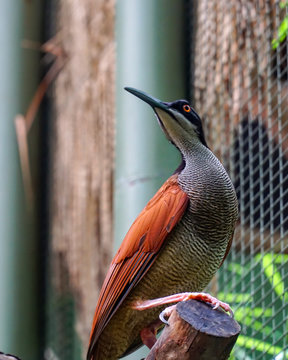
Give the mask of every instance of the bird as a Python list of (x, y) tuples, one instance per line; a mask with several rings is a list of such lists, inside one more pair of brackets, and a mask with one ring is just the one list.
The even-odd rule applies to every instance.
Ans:
[(87, 353), (87, 360), (116, 360), (131, 353), (144, 344), (151, 348), (156, 341), (155, 335), (164, 326), (159, 319), (159, 313), (165, 309), (166, 303), (162, 298), (168, 297), (167, 303), (187, 299), (187, 292), (196, 293), (195, 298), (210, 302), (216, 307), (228, 305), (202, 292), (222, 264), (230, 249), (238, 214), (238, 203), (234, 187), (230, 178), (222, 164), (207, 145), (201, 119), (188, 101), (182, 99), (171, 102), (165, 102), (132, 87), (125, 87), (126, 90), (151, 106), (166, 137), (179, 151), (182, 159), (178, 168), (164, 183), (144, 208), (129, 229), (111, 263), (100, 293), (94, 316)]

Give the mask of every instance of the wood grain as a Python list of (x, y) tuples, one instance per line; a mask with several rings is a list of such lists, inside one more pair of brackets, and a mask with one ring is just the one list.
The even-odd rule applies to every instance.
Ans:
[(238, 323), (227, 314), (219, 310), (214, 310), (209, 304), (193, 300), (179, 303), (169, 318), (169, 326), (165, 327), (162, 334), (146, 358), (146, 360), (174, 360), (178, 359), (185, 360), (227, 360), (240, 332), (240, 327)]

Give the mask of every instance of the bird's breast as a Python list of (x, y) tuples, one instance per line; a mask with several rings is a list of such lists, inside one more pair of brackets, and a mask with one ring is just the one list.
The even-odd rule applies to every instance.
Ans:
[(179, 185), (188, 196), (190, 200), (189, 206), (187, 210), (184, 222), (187, 223), (186, 226), (192, 230), (195, 235), (198, 234), (197, 238), (205, 237), (207, 241), (225, 242), (227, 234), (229, 236), (234, 229), (238, 214), (238, 203), (235, 190), (230, 178), (223, 166), (210, 150), (207, 149), (208, 152), (194, 158), (193, 161), (189, 162), (183, 171), (179, 174), (178, 179)]

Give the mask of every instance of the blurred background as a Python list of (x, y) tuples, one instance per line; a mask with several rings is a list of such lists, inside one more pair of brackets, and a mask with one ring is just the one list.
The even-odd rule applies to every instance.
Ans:
[[(288, 27), (287, 2), (272, 0), (121, 0), (82, 0), (10, 1), (0, 0), (0, 7), (0, 118), (0, 351), (15, 354), (23, 360), (77, 360), (85, 358), (93, 315), (101, 285), (112, 257), (134, 219), (162, 183), (178, 166), (179, 156), (162, 134), (149, 107), (123, 90), (124, 85), (135, 87), (165, 101), (188, 98), (203, 120), (209, 146), (223, 162), (235, 185), (240, 205), (240, 217), (230, 255), (211, 283), (208, 291), (230, 304), (242, 329), (231, 358), (236, 360), (288, 360), (288, 106), (287, 37)], [(141, 359), (147, 351), (142, 349), (128, 359)]]

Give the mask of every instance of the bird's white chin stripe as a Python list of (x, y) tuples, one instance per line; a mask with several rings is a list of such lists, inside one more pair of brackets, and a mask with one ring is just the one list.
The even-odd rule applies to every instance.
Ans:
[[(159, 108), (155, 108), (154, 110), (158, 118), (160, 124), (167, 138), (175, 144), (179, 146), (183, 139), (191, 137), (192, 138), (197, 135), (196, 130), (196, 126), (188, 120), (180, 113), (173, 109), (169, 109), (169, 111), (166, 111)], [(194, 131), (194, 136), (192, 135)]]
[(169, 110), (173, 115), (174, 117), (178, 122), (181, 126), (181, 127), (187, 131), (191, 131), (191, 129), (195, 130), (196, 132), (197, 128), (198, 127), (185, 118), (185, 116), (177, 111), (178, 110), (170, 109)]

